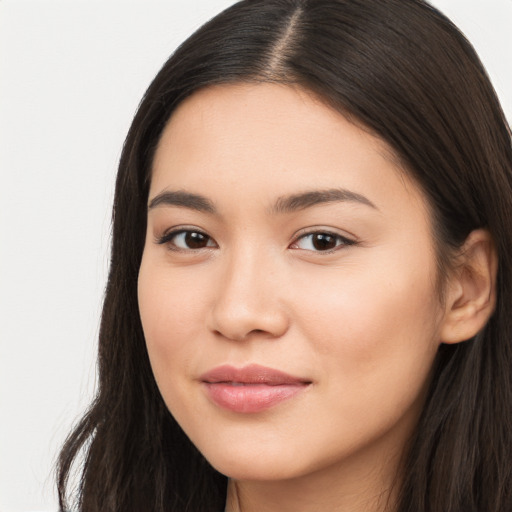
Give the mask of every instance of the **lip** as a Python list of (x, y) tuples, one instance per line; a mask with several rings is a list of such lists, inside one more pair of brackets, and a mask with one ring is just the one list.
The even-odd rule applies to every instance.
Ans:
[(240, 413), (255, 413), (263, 411), (292, 398), (312, 384), (310, 380), (294, 376), (278, 370), (254, 364), (240, 368), (227, 365), (217, 367), (202, 375), (200, 379), (208, 397), (219, 407)]

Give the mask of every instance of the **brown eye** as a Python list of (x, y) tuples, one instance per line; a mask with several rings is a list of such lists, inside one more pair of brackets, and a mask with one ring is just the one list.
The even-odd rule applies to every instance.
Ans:
[(326, 232), (314, 232), (301, 236), (294, 245), (294, 248), (302, 249), (317, 252), (328, 252), (347, 245), (352, 245), (356, 242), (345, 238), (337, 234)]
[(187, 230), (181, 230), (166, 234), (157, 242), (160, 244), (168, 244), (171, 249), (180, 250), (197, 250), (210, 247), (214, 247), (216, 246), (211, 237), (199, 231)]
[(320, 251), (333, 249), (336, 247), (337, 243), (336, 237), (329, 234), (320, 233), (312, 235), (312, 244), (314, 248)]
[(190, 231), (184, 233), (184, 242), (187, 248), (192, 249), (198, 249), (203, 248), (208, 246), (209, 237), (202, 233)]

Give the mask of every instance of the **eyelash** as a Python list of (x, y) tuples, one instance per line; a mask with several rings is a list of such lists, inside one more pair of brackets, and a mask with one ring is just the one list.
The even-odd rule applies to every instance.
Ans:
[[(339, 234), (331, 232), (327, 230), (315, 230), (301, 233), (292, 243), (291, 247), (295, 249), (300, 249), (299, 247), (295, 247), (300, 240), (304, 240), (315, 235), (321, 235), (334, 238), (336, 240), (336, 244), (334, 248), (326, 250), (321, 250), (301, 249), (321, 254), (331, 254), (343, 247), (350, 246), (357, 244), (356, 241), (345, 237)], [(209, 249), (217, 246), (207, 246), (196, 248), (184, 248), (178, 247), (173, 243), (173, 239), (178, 236), (184, 234), (195, 234), (206, 238), (208, 242), (213, 240), (210, 236), (200, 230), (181, 228), (164, 233), (162, 236), (157, 238), (156, 243), (160, 245), (168, 245), (169, 249), (176, 252), (194, 252), (203, 249)]]

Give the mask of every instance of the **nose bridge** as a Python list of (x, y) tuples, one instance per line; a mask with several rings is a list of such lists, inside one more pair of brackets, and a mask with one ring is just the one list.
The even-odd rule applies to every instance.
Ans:
[(244, 244), (236, 246), (224, 257), (219, 269), (220, 273), (212, 311), (212, 329), (228, 338), (236, 340), (244, 339), (251, 333), (257, 332), (276, 337), (282, 335), (286, 330), (288, 323), (281, 299), (281, 290), (278, 277), (278, 258), (259, 244)]

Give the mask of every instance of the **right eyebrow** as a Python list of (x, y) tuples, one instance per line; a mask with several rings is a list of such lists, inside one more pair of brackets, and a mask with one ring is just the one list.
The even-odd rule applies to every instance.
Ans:
[(164, 191), (158, 194), (149, 201), (148, 210), (156, 208), (160, 206), (176, 206), (183, 207), (202, 212), (216, 215), (217, 211), (213, 203), (207, 198), (201, 195), (183, 191)]

